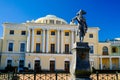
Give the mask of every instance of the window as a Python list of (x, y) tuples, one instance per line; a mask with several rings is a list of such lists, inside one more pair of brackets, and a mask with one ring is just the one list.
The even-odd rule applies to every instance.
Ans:
[(9, 34), (12, 35), (14, 35), (14, 30), (10, 30)]
[(117, 53), (117, 48), (115, 47), (112, 48), (112, 53)]
[(108, 55), (108, 49), (105, 45), (103, 48), (103, 55)]
[(41, 31), (39, 29), (37, 32), (37, 35), (41, 35)]
[(65, 32), (65, 36), (69, 36), (69, 32)]
[(36, 52), (40, 52), (40, 43), (36, 43)]
[(20, 43), (20, 52), (25, 52), (25, 43)]
[(12, 66), (12, 60), (7, 60), (7, 66)]
[(40, 60), (35, 60), (34, 68), (36, 72), (40, 72), (41, 68), (40, 64)]
[(54, 20), (50, 20), (50, 24), (54, 24)]
[(28, 68), (31, 68), (31, 63), (28, 63)]
[(56, 20), (56, 24), (61, 24), (61, 21)]
[(70, 68), (70, 62), (69, 61), (65, 61), (64, 66), (65, 64), (65, 71), (68, 72), (69, 72)]
[(21, 31), (21, 35), (26, 35), (26, 31)]
[(55, 35), (55, 31), (51, 31), (51, 35)]
[(24, 66), (24, 60), (20, 60), (19, 63), (19, 68), (23, 68)]
[(89, 38), (93, 38), (93, 34), (89, 34)]
[(13, 51), (13, 43), (11, 41), (8, 46), (8, 51)]
[(94, 46), (89, 46), (90, 48), (90, 53), (93, 54), (94, 52)]
[(65, 44), (65, 53), (69, 53), (69, 44)]
[(51, 44), (51, 53), (55, 53), (55, 44)]
[(53, 72), (55, 71), (55, 61), (52, 61), (51, 59), (50, 64), (50, 71)]

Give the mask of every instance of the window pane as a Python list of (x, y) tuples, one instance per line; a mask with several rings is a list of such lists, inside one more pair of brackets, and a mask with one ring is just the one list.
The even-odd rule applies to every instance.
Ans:
[(53, 72), (55, 71), (55, 61), (50, 61), (50, 71)]
[(41, 35), (41, 31), (39, 29), (37, 32), (37, 35)]
[(21, 34), (22, 35), (26, 35), (26, 31), (22, 31)]
[(7, 66), (12, 66), (12, 60), (7, 60)]
[(54, 20), (50, 20), (50, 24), (54, 24)]
[(89, 38), (93, 38), (93, 34), (89, 34)]
[(69, 51), (69, 44), (65, 44), (65, 53), (68, 53)]
[(55, 31), (51, 31), (51, 35), (55, 35)]
[(19, 63), (19, 67), (22, 68), (24, 67), (24, 60), (20, 60)]
[(21, 43), (20, 48), (20, 52), (25, 52), (25, 43)]
[(54, 53), (55, 51), (55, 44), (51, 44), (51, 53)]
[(36, 52), (40, 52), (40, 43), (36, 43)]
[(13, 35), (14, 34), (14, 30), (10, 30), (10, 33), (8, 34)]
[(70, 62), (69, 61), (65, 61), (65, 71), (68, 72), (69, 72), (70, 66)]
[(90, 46), (90, 53), (92, 53), (93, 55), (94, 51), (94, 46)]
[(69, 36), (69, 32), (65, 32), (65, 36)]
[(13, 43), (9, 43), (8, 50), (9, 51), (13, 51)]

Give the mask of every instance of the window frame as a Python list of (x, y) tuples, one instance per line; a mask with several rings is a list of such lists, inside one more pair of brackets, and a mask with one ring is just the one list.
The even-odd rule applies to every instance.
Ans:
[(36, 35), (41, 35), (41, 30), (37, 30), (36, 33)]
[[(36, 52), (39, 53), (41, 52), (41, 48), (40, 50), (41, 46), (41, 43), (36, 43)], [(39, 44), (39, 51), (37, 51), (37, 44)]]
[(21, 35), (26, 35), (26, 31), (21, 31)]
[(55, 31), (51, 31), (51, 36), (55, 36)]
[[(89, 48), (90, 46), (90, 51), (89, 52), (90, 54), (94, 54), (94, 45), (90, 45)], [(92, 51), (91, 49), (92, 47)]]
[[(20, 42), (20, 46), (19, 51), (21, 52), (26, 52), (26, 43), (24, 42)], [(24, 44), (24, 48), (25, 46), (24, 51), (21, 51), (21, 44)]]
[[(10, 52), (14, 52), (14, 42), (12, 41), (8, 41), (7, 51)], [(11, 42), (13, 44), (12, 49), (12, 51), (9, 50), (10, 44)]]
[(89, 38), (93, 38), (94, 37), (92, 33), (90, 35), (89, 33)]
[(70, 47), (69, 44), (65, 44), (65, 53), (69, 53), (70, 48), (68, 47)]
[(65, 36), (69, 36), (70, 34), (70, 32), (65, 32)]
[(10, 30), (9, 33), (9, 35), (14, 35), (14, 30)]

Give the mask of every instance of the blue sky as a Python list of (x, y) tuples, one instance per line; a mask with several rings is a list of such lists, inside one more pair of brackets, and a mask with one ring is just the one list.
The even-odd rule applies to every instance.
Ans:
[(120, 37), (120, 4), (120, 0), (0, 0), (0, 37), (2, 37), (3, 31), (2, 23), (7, 22), (18, 23), (22, 23), (27, 21), (28, 20), (35, 20), (40, 17), (46, 16), (48, 14), (52, 14), (57, 16), (63, 18), (69, 23), (72, 18), (76, 15), (76, 11), (77, 12), (81, 9), (85, 10), (88, 13), (84, 16), (86, 16), (88, 26), (91, 27), (98, 27), (100, 28), (99, 35), (99, 41), (104, 41), (107, 39), (111, 39)]

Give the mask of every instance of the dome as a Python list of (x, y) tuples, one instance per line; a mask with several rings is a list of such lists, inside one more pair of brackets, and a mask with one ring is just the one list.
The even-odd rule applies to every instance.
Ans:
[(35, 19), (35, 23), (39, 23), (50, 24), (67, 24), (67, 22), (65, 20), (54, 15), (47, 15), (47, 16), (39, 18), (36, 20)]

